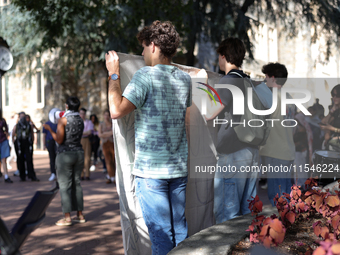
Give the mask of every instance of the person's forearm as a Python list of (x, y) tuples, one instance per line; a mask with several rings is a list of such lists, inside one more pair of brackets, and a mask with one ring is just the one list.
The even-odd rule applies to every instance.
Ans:
[(87, 130), (89, 131), (83, 132), (83, 135), (87, 136), (88, 135), (92, 134), (92, 130)]
[(111, 118), (115, 118), (115, 117), (119, 112), (119, 108), (122, 101), (122, 92), (120, 84), (120, 79), (115, 80), (111, 80), (110, 78), (109, 85), (109, 94), (108, 92), (109, 98), (109, 104), (111, 116)]
[(326, 124), (328, 124), (331, 116), (329, 113), (327, 116), (322, 119), (321, 123)]
[(57, 141), (57, 135), (53, 130), (49, 130), (54, 140)]
[(100, 137), (105, 138), (110, 137), (114, 134), (111, 132), (106, 132), (102, 133), (102, 136)]
[(329, 130), (335, 132), (336, 133), (340, 133), (340, 129), (332, 126), (331, 125)]

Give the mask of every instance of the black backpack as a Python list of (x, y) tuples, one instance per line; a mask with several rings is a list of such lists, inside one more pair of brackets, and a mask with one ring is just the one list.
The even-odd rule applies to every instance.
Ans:
[[(249, 120), (256, 119), (262, 121), (263, 125), (262, 127), (252, 127), (249, 125), (244, 125), (246, 126), (240, 125), (234, 127), (234, 130), (237, 135), (238, 139), (242, 142), (252, 145), (256, 146), (260, 146), (265, 145), (266, 141), (269, 136), (270, 130), (271, 129), (270, 124), (265, 120), (270, 116), (262, 115), (257, 115), (251, 112), (249, 109), (247, 100), (244, 100), (244, 105), (245, 113), (241, 117), (240, 122), (248, 123)], [(252, 82), (249, 78), (245, 78), (238, 73), (232, 71), (231, 74), (235, 74), (239, 76), (244, 80), (245, 92), (245, 98), (248, 99), (248, 88), (252, 88), (252, 100), (254, 108), (258, 110), (265, 110), (270, 109), (262, 102), (263, 98), (259, 95)], [(261, 84), (268, 90), (269, 94), (267, 94), (271, 100), (272, 94), (269, 88), (265, 84)]]
[(23, 140), (30, 140), (31, 136), (31, 127), (30, 123), (25, 120), (20, 120), (16, 126), (16, 135), (17, 139), (22, 141)]

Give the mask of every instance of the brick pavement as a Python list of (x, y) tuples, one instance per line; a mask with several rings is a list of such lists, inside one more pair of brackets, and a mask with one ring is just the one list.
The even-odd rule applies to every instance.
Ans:
[[(96, 254), (100, 255), (109, 254), (117, 255), (124, 254), (120, 222), (119, 201), (115, 185), (105, 183), (105, 176), (102, 172), (101, 164), (96, 171), (91, 173), (91, 181), (82, 181), (82, 185), (84, 194), (84, 213), (88, 222), (84, 224), (75, 224), (69, 227), (61, 227), (53, 224), (63, 216), (61, 209), (61, 204), (59, 192), (50, 205), (46, 213), (46, 217), (40, 227), (31, 234), (24, 244), (21, 250), (23, 255), (49, 255), (74, 254), (79, 255), (92, 254)], [(19, 182), (19, 177), (14, 177), (13, 173), (16, 169), (16, 163), (11, 164), (13, 168), (10, 172), (10, 178), (15, 182), (11, 184), (4, 183), (4, 179), (0, 178), (0, 215), (9, 229), (11, 229), (37, 190), (49, 190), (53, 188), (55, 182), (49, 182), (48, 179), (50, 175), (49, 168), (49, 161), (47, 153), (43, 152), (41, 153), (37, 152), (34, 156), (34, 165), (37, 176), (41, 182)]]
[[(95, 254), (102, 255), (107, 254), (120, 255), (124, 253), (120, 222), (119, 201), (115, 185), (105, 183), (104, 175), (100, 164), (95, 172), (91, 172), (91, 181), (82, 181), (82, 185), (84, 194), (84, 213), (88, 222), (84, 224), (75, 224), (70, 227), (60, 227), (53, 224), (63, 216), (61, 209), (60, 197), (59, 192), (50, 205), (46, 213), (46, 217), (40, 227), (31, 234), (24, 244), (21, 250), (23, 255), (48, 255), (71, 254), (80, 255)], [(14, 177), (13, 174), (16, 169), (16, 162), (10, 165), (14, 168), (9, 170), (11, 179), (15, 182), (12, 184), (4, 183), (4, 179), (0, 177), (0, 216), (4, 221), (9, 229), (11, 229), (37, 190), (51, 190), (54, 186), (56, 182), (49, 182), (48, 179), (50, 175), (49, 168), (49, 161), (47, 152), (38, 152), (34, 156), (34, 164), (35, 170), (40, 182), (32, 182), (29, 180), (25, 182), (19, 182), (19, 177)], [(266, 207), (271, 207), (267, 195), (267, 190), (258, 189), (258, 194)]]

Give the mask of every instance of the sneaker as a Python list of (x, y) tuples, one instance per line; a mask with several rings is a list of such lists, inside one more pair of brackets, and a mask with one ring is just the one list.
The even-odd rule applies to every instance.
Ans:
[(72, 225), (72, 221), (73, 220), (64, 218), (59, 220), (55, 223), (55, 225), (60, 226), (70, 226)]
[(5, 179), (5, 183), (13, 183), (13, 182), (10, 178), (6, 178), (8, 179)]
[(56, 176), (53, 172), (48, 180), (51, 181), (55, 180)]
[(92, 165), (89, 170), (91, 171), (95, 171), (96, 170), (96, 166), (94, 165)]
[[(13, 174), (13, 176), (19, 176), (20, 175), (19, 170), (16, 170)], [(0, 177), (1, 177), (1, 176), (0, 175)]]
[(80, 216), (76, 216), (72, 218), (72, 221), (79, 223), (85, 223), (86, 221), (86, 220), (84, 216), (84, 215)]

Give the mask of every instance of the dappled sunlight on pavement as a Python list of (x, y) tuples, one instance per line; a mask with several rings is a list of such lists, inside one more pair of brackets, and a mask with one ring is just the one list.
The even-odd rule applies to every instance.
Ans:
[[(97, 171), (91, 172), (91, 181), (82, 181), (82, 185), (84, 196), (84, 212), (87, 222), (83, 224), (76, 223), (72, 226), (67, 226), (61, 227), (54, 224), (58, 220), (63, 217), (61, 206), (60, 194), (58, 193), (50, 205), (46, 213), (46, 217), (38, 229), (33, 232), (25, 242), (21, 250), (23, 255), (60, 254), (110, 254), (117, 255), (124, 254), (120, 222), (119, 205), (119, 201), (115, 184), (105, 184), (105, 176), (102, 172), (101, 164), (97, 164)], [(35, 170), (40, 182), (32, 182), (28, 180), (25, 182), (19, 182), (20, 177), (14, 177), (13, 174), (16, 170), (16, 163), (11, 163), (12, 168), (9, 172), (9, 176), (15, 182), (12, 184), (4, 183), (4, 179), (0, 178), (0, 216), (10, 230), (13, 227), (34, 194), (38, 190), (50, 190), (55, 186), (55, 182), (48, 182), (50, 175), (48, 154), (34, 154), (34, 161)]]

